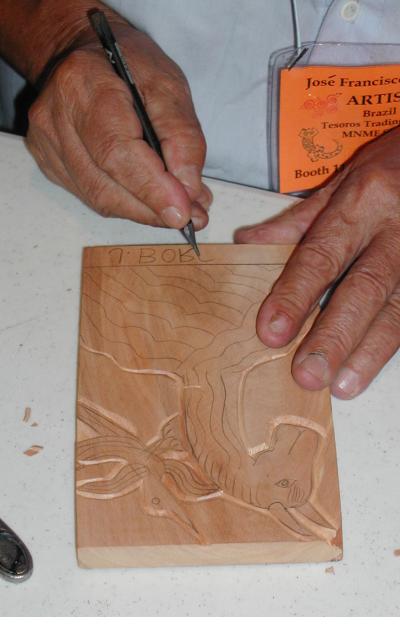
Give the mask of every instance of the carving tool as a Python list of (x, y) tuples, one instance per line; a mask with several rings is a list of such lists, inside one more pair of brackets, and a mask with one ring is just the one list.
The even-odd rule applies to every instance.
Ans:
[(9, 581), (16, 582), (20, 582), (26, 580), (31, 574), (33, 569), (32, 558), (28, 550), (24, 544), (16, 534), (0, 519), (0, 576)]
[[(146, 111), (144, 104), (125, 59), (122, 54), (105, 14), (99, 10), (95, 9), (88, 12), (88, 16), (92, 26), (98, 37), (109, 61), (117, 74), (124, 82), (128, 87), (132, 95), (134, 108), (142, 126), (144, 138), (150, 146), (158, 155), (167, 170), (167, 166), (163, 156), (160, 143)], [(200, 257), (200, 253), (196, 242), (195, 233), (191, 219), (186, 226), (180, 230), (187, 241), (192, 247), (196, 254)]]

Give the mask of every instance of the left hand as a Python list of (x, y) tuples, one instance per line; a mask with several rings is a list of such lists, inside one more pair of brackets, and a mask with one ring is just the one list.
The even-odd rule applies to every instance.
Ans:
[(257, 334), (268, 347), (281, 347), (291, 341), (328, 287), (343, 273), (347, 272), (295, 355), (292, 370), (295, 380), (305, 389), (318, 390), (330, 385), (332, 393), (339, 398), (349, 399), (363, 391), (400, 346), (400, 126), (363, 147), (344, 168), (329, 183), (305, 200), (296, 204), (280, 215), (259, 225), (241, 229), (236, 234), (237, 243), (299, 244), (272, 290), (260, 308), (257, 321)]

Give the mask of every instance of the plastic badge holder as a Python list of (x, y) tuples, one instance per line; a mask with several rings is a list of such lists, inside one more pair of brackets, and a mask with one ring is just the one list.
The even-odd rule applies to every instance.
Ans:
[(400, 44), (360, 44), (333, 42), (305, 42), (301, 48), (301, 55), (293, 46), (272, 53), (269, 61), (268, 84), (268, 105), (267, 136), (271, 187), (275, 191), (303, 195), (320, 186), (334, 174), (352, 155), (359, 147), (383, 133), (400, 124)]

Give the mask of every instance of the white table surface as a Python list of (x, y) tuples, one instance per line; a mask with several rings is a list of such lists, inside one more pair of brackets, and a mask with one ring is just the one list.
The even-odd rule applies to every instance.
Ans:
[[(146, 569), (86, 570), (77, 568), (74, 541), (74, 492), (73, 479), (76, 373), (81, 253), (84, 245), (182, 242), (178, 232), (139, 226), (122, 220), (104, 220), (82, 205), (77, 199), (49, 182), (40, 173), (20, 139), (0, 133), (0, 397), (1, 419), (0, 456), (0, 516), (25, 540), (34, 558), (34, 572), (29, 581), (18, 585), (0, 580), (0, 615), (107, 615), (116, 616), (245, 615), (264, 616), (287, 615), (400, 615), (400, 559), (393, 552), (400, 547), (400, 502), (399, 475), (400, 423), (400, 359), (397, 355), (365, 393), (351, 402), (333, 401), (341, 492), (344, 535), (344, 560), (333, 564), (334, 574), (325, 571), (331, 564), (231, 566)], [(256, 222), (282, 209), (289, 200), (278, 195), (210, 180), (215, 197), (209, 228), (197, 237), (200, 242), (230, 242), (234, 228), (242, 224)], [(31, 458), (22, 453), (33, 444), (43, 445), (43, 451)], [(35, 428), (22, 421), (25, 407), (31, 407)]]

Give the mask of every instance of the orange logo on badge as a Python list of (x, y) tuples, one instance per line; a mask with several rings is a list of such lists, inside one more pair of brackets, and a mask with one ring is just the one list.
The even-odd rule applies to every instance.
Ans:
[(301, 108), (308, 110), (313, 112), (314, 117), (320, 116), (326, 113), (335, 113), (338, 109), (338, 94), (330, 94), (324, 99), (319, 97), (315, 98), (309, 97), (304, 101)]

